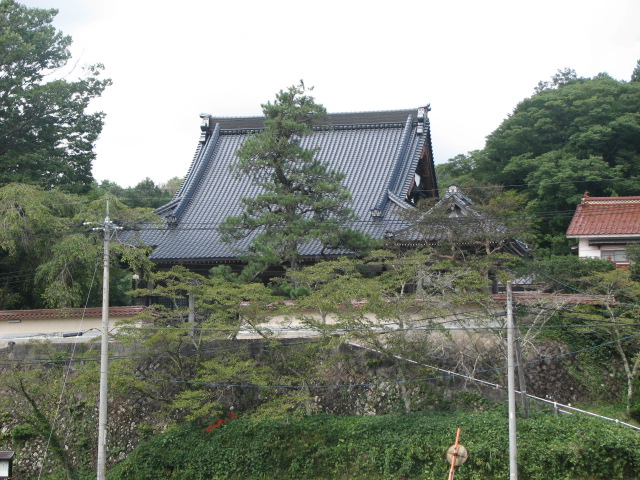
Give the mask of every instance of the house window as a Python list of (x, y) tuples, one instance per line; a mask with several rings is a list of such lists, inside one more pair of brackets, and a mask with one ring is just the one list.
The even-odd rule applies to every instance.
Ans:
[(616, 264), (621, 263), (628, 263), (627, 254), (625, 249), (617, 248), (619, 249), (601, 249), (601, 258), (604, 259), (609, 260)]

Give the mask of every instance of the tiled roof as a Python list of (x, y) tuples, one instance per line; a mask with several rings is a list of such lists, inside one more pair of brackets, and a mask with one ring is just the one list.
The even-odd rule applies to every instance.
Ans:
[[(425, 148), (431, 149), (430, 134), (428, 120), (419, 125), (416, 110), (330, 114), (331, 128), (317, 127), (311, 135), (302, 138), (302, 147), (318, 150), (317, 157), (331, 169), (339, 171), (345, 175), (343, 183), (351, 193), (353, 200), (351, 207), (358, 218), (351, 227), (378, 238), (383, 238), (386, 231), (399, 229), (405, 226), (398, 218), (397, 211), (410, 205), (401, 205), (413, 184), (415, 171)], [(237, 177), (230, 173), (229, 166), (236, 161), (235, 153), (251, 133), (262, 127), (262, 117), (236, 118), (211, 118), (207, 137), (199, 147), (182, 186), (171, 203), (156, 210), (175, 224), (144, 238), (156, 247), (150, 257), (155, 262), (218, 261), (237, 259), (251, 243), (252, 238), (248, 237), (231, 245), (221, 242), (216, 229), (221, 222), (231, 215), (237, 215), (242, 211), (238, 200), (243, 197), (255, 197), (260, 190), (248, 180)], [(321, 253), (320, 244), (307, 244), (300, 250), (303, 255), (315, 256)], [(378, 209), (383, 213), (380, 219), (372, 219), (371, 209)]]
[[(5, 320), (40, 319), (69, 318), (92, 318), (101, 317), (102, 313), (102, 307), (93, 308), (45, 309), (23, 310), (0, 310), (0, 321)], [(125, 306), (121, 307), (109, 307), (109, 317), (131, 317), (142, 313), (148, 307), (140, 306)]]
[[(605, 296), (599, 295), (577, 294), (539, 293), (541, 292), (528, 292), (524, 293), (518, 292), (513, 292), (513, 303), (518, 304), (535, 303), (543, 301), (549, 301), (567, 304), (588, 305), (601, 305), (607, 303), (615, 303), (615, 299)], [(501, 293), (499, 294), (494, 294), (493, 298), (496, 303), (507, 303), (507, 293)]]
[(578, 206), (566, 233), (568, 237), (595, 236), (619, 236), (640, 235), (640, 196), (624, 197), (591, 197), (585, 196)]

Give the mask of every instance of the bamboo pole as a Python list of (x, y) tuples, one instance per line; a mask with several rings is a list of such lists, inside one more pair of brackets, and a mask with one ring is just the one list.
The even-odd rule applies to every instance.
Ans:
[(459, 441), (461, 430), (459, 427), (457, 430), (456, 438), (454, 446), (454, 450), (452, 456), (451, 463), (448, 480), (453, 480), (454, 478), (455, 465), (456, 463), (459, 445)]

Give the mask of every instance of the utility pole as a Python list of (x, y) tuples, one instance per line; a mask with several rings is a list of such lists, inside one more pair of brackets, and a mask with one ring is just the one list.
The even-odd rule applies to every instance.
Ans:
[(102, 316), (101, 355), (100, 377), (98, 442), (97, 475), (97, 480), (106, 480), (106, 453), (107, 421), (108, 368), (108, 346), (109, 312), (109, 274), (110, 240), (112, 232), (121, 228), (114, 225), (109, 218), (109, 198), (106, 199), (106, 217), (103, 223), (84, 223), (87, 225), (101, 225), (92, 229), (95, 231), (102, 231), (104, 236), (103, 247), (103, 283)]
[(515, 390), (515, 375), (514, 352), (514, 328), (512, 283), (507, 281), (507, 360), (508, 382), (508, 399), (509, 421), (509, 450), (510, 480), (517, 480), (517, 453), (516, 430), (516, 413)]

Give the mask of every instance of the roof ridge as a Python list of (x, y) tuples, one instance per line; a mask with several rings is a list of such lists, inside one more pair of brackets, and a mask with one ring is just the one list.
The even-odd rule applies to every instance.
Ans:
[[(400, 140), (400, 148), (395, 156), (394, 167), (389, 178), (387, 185), (387, 191), (396, 192), (398, 188), (397, 184), (401, 171), (407, 162), (407, 157), (409, 153), (409, 145), (412, 139), (412, 131), (413, 119), (411, 115), (409, 115), (406, 120), (406, 121), (402, 136)], [(389, 196), (385, 193), (376, 207), (383, 212)]]
[(631, 196), (627, 197), (590, 197), (584, 198), (582, 204), (591, 204), (591, 203), (595, 204), (614, 203), (640, 203), (640, 196)]
[[(327, 112), (327, 115), (349, 115), (354, 114), (377, 113), (404, 112), (412, 112), (417, 111), (417, 108), (410, 108), (406, 109), (396, 109), (374, 110), (360, 110), (337, 112)], [(212, 115), (211, 118), (214, 119), (233, 119), (256, 118), (264, 118), (264, 115), (242, 115), (216, 116)]]
[[(419, 109), (412, 109), (371, 111), (361, 112), (344, 112), (328, 113), (327, 118), (325, 122), (321, 122), (316, 127), (323, 128), (344, 125), (352, 126), (357, 125), (373, 125), (377, 126), (387, 124), (393, 125), (400, 124), (404, 125), (407, 117), (410, 116), (414, 117)], [(252, 131), (264, 129), (264, 116), (217, 117), (213, 116), (208, 116), (210, 128), (214, 125), (220, 125), (221, 130), (226, 131)]]

